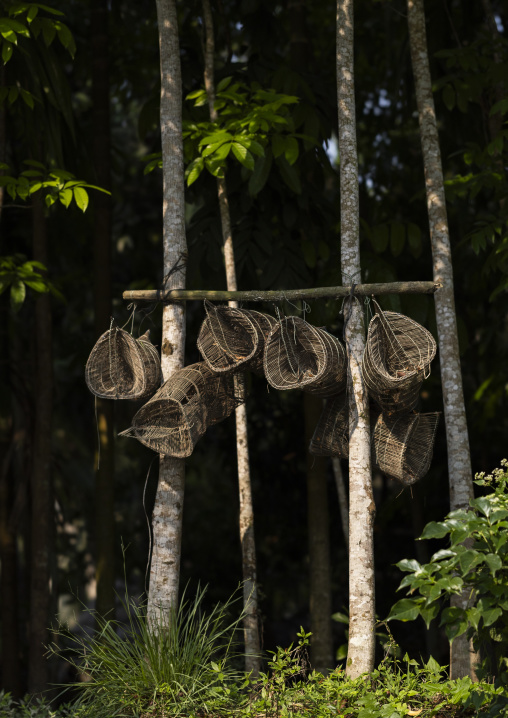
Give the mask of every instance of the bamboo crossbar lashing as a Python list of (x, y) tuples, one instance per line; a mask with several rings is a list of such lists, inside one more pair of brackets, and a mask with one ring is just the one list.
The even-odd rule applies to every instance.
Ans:
[[(351, 293), (351, 286), (307, 288), (288, 290), (269, 290), (265, 291), (251, 290), (246, 291), (196, 290), (175, 289), (170, 291), (158, 290), (126, 290), (122, 295), (124, 300), (139, 302), (160, 302), (165, 303), (197, 300), (224, 301), (232, 300), (257, 302), (266, 301), (300, 300), (324, 298), (339, 298), (347, 296)], [(433, 294), (443, 285), (430, 281), (410, 281), (406, 282), (360, 284), (354, 285), (354, 296), (362, 296), (396, 294)]]

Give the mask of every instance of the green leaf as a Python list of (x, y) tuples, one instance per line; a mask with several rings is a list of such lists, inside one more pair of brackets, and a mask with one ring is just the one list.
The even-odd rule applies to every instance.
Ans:
[(198, 178), (204, 168), (204, 161), (202, 157), (199, 157), (192, 162), (188, 167), (186, 173), (186, 178), (188, 187), (195, 182)]
[(64, 48), (68, 51), (73, 59), (76, 51), (76, 45), (72, 34), (68, 27), (64, 23), (58, 22), (57, 29), (59, 39)]
[(74, 198), (79, 209), (85, 212), (88, 206), (89, 200), (88, 194), (83, 187), (76, 186), (73, 189)]
[(73, 197), (73, 193), (72, 189), (66, 188), (68, 189), (64, 189), (59, 192), (59, 198), (61, 203), (67, 208), (68, 208), (71, 202)]
[(271, 150), (268, 148), (264, 157), (260, 157), (256, 160), (254, 170), (249, 180), (248, 189), (250, 196), (255, 196), (262, 190), (266, 183), (270, 173), (273, 159)]
[(449, 528), (443, 523), (431, 522), (426, 525), (420, 538), (421, 539), (442, 538), (449, 533)]
[(10, 301), (11, 307), (14, 312), (18, 312), (23, 304), (26, 294), (26, 287), (24, 282), (17, 280), (11, 284), (10, 295)]
[(440, 625), (445, 625), (446, 634), (451, 643), (455, 637), (462, 635), (467, 630), (468, 624), (466, 612), (462, 608), (456, 607), (446, 607), (443, 611)]
[(34, 20), (38, 13), (39, 9), (36, 5), (32, 5), (29, 9), (27, 15), (27, 21), (30, 23)]
[(481, 610), (476, 607), (473, 607), (466, 610), (466, 614), (469, 622), (475, 629), (478, 629), (479, 622), (482, 616)]
[(226, 89), (230, 84), (232, 80), (232, 76), (230, 76), (222, 79), (218, 84), (216, 90), (218, 92), (220, 92)]
[(439, 605), (436, 601), (427, 606), (420, 608), (420, 613), (426, 624), (428, 629), (431, 622), (437, 615), (439, 611)]
[(9, 105), (12, 105), (17, 99), (19, 95), (19, 90), (17, 86), (13, 86), (9, 89), (8, 100)]
[(495, 575), (496, 571), (500, 570), (503, 565), (501, 557), (498, 554), (488, 553), (485, 557), (485, 562), (489, 567), (493, 576)]
[(442, 94), (443, 101), (447, 109), (450, 111), (455, 107), (456, 101), (456, 96), (455, 91), (452, 85), (448, 84), (444, 87)]
[(208, 135), (200, 140), (199, 146), (220, 143), (233, 140), (233, 136), (228, 132), (220, 130), (214, 133), (215, 134)]
[(253, 155), (242, 145), (237, 142), (232, 142), (232, 149), (233, 153), (238, 161), (249, 170), (254, 170), (255, 162)]
[(47, 47), (49, 47), (53, 41), (56, 35), (56, 29), (54, 21), (46, 18), (40, 18), (40, 20), (44, 42)]
[(2, 58), (5, 65), (11, 58), (13, 53), (13, 47), (12, 43), (6, 41), (2, 45)]
[(409, 599), (405, 598), (400, 600), (393, 605), (387, 620), (399, 620), (404, 622), (414, 620), (420, 615), (420, 601), (417, 599)]
[(21, 88), (20, 87), (20, 92), (21, 96), (25, 103), (30, 109), (34, 109), (34, 100), (33, 95), (29, 92)]
[(285, 140), (285, 144), (284, 155), (289, 165), (293, 165), (297, 161), (299, 154), (299, 146), (297, 140), (293, 137), (287, 136)]
[(331, 615), (332, 620), (336, 621), (343, 624), (349, 625), (349, 616), (346, 614), (339, 612), (337, 612)]
[(285, 139), (283, 135), (277, 134), (272, 135), (272, 148), (273, 156), (276, 158), (280, 157), (285, 151)]
[(472, 549), (468, 549), (461, 553), (459, 560), (460, 566), (463, 573), (466, 574), (473, 567), (482, 562), (483, 556), (479, 552)]
[(395, 565), (402, 571), (409, 571), (413, 572), (418, 571), (421, 567), (420, 563), (414, 559), (404, 559), (400, 561)]

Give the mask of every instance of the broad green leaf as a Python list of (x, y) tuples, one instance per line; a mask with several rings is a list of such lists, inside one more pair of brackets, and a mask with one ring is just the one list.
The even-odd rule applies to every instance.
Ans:
[(20, 92), (21, 96), (25, 103), (30, 109), (34, 109), (34, 99), (32, 94), (22, 88), (20, 88)]
[(219, 148), (227, 142), (226, 140), (222, 140), (208, 145), (202, 150), (202, 157), (206, 157), (210, 156), (216, 152)]
[(218, 93), (226, 89), (230, 84), (233, 78), (230, 76), (223, 78), (218, 84), (216, 89)]
[(483, 557), (481, 553), (472, 549), (466, 549), (460, 556), (459, 561), (462, 572), (466, 574), (469, 570), (483, 561)]
[(466, 613), (462, 608), (456, 607), (448, 607), (443, 610), (440, 625), (444, 625), (448, 639), (451, 641), (456, 637), (463, 634), (467, 630), (468, 624)]
[(349, 625), (349, 619), (348, 615), (340, 612), (337, 612), (331, 615), (332, 620), (336, 621), (343, 624)]
[(502, 609), (498, 607), (494, 607), (482, 612), (483, 625), (486, 627), (491, 626), (503, 613)]
[(254, 170), (255, 163), (253, 155), (242, 145), (237, 142), (232, 142), (232, 151), (235, 156), (239, 162), (249, 170)]
[(40, 280), (38, 281), (26, 280), (25, 283), (30, 288), (39, 293), (46, 293), (50, 290), (46, 283)]
[(449, 530), (447, 526), (443, 523), (431, 522), (426, 525), (420, 538), (421, 539), (442, 538), (448, 534)]
[(415, 620), (420, 614), (420, 606), (416, 599), (409, 599), (405, 598), (395, 603), (392, 607), (387, 620), (395, 620), (408, 621)]
[(420, 614), (424, 620), (426, 625), (428, 629), (431, 622), (437, 615), (439, 611), (439, 605), (436, 601), (428, 606), (420, 608)]
[(233, 136), (229, 132), (223, 131), (218, 131), (201, 139), (198, 146), (206, 145), (228, 141), (233, 141)]
[(199, 157), (192, 162), (188, 167), (186, 173), (186, 178), (188, 187), (195, 182), (198, 178), (204, 168), (204, 161), (202, 157)]
[(13, 47), (12, 43), (6, 41), (6, 42), (2, 43), (2, 58), (5, 65), (11, 58), (13, 53)]
[(501, 559), (499, 555), (491, 553), (488, 553), (485, 557), (485, 562), (489, 567), (493, 576), (495, 575), (496, 571), (500, 570), (503, 564)]
[(26, 294), (26, 287), (23, 281), (17, 280), (11, 284), (10, 295), (10, 302), (12, 310), (15, 312), (19, 311), (24, 301)]
[(444, 559), (450, 558), (456, 555), (456, 552), (450, 549), (441, 549), (441, 550), (432, 555), (431, 562), (433, 562), (440, 561)]
[(248, 189), (250, 195), (255, 196), (263, 189), (269, 176), (272, 164), (272, 155), (271, 150), (267, 149), (265, 157), (260, 157), (256, 160), (254, 170), (249, 180)]
[(58, 22), (57, 29), (59, 39), (64, 48), (68, 51), (73, 59), (76, 51), (76, 46), (73, 35), (69, 29), (64, 23)]
[(421, 567), (420, 563), (414, 559), (404, 559), (400, 561), (395, 565), (402, 571), (418, 571)]
[(74, 198), (79, 209), (85, 212), (88, 206), (89, 200), (88, 194), (84, 188), (78, 186), (73, 188)]
[(272, 135), (272, 149), (273, 155), (276, 159), (283, 154), (285, 150), (285, 139), (283, 135), (277, 134)]
[(29, 9), (27, 15), (27, 21), (30, 23), (34, 20), (38, 13), (39, 9), (36, 5), (32, 5)]
[(67, 188), (69, 189), (64, 189), (59, 192), (59, 198), (61, 203), (67, 208), (68, 208), (71, 202), (73, 197), (73, 193), (72, 189)]
[(19, 91), (18, 87), (14, 86), (12, 86), (9, 90), (8, 99), (8, 103), (11, 105), (16, 101), (19, 95)]
[(24, 160), (23, 161), (23, 165), (24, 164), (41, 169), (45, 171), (46, 171), (46, 169), (45, 165), (38, 161), (31, 159), (26, 159)]
[(187, 94), (185, 99), (188, 100), (194, 99), (203, 95), (207, 96), (206, 95), (206, 90), (203, 89), (199, 89)]
[(299, 154), (299, 148), (297, 140), (293, 137), (287, 136), (285, 140), (285, 144), (284, 155), (289, 165), (293, 165), (297, 161)]
[(232, 147), (232, 143), (226, 142), (221, 145), (215, 152), (213, 156), (213, 160), (217, 161), (226, 159)]
[(57, 196), (53, 194), (49, 194), (45, 196), (45, 203), (48, 208), (50, 207), (56, 202)]
[(468, 620), (475, 629), (478, 629), (479, 622), (482, 616), (482, 613), (478, 607), (471, 607), (473, 608), (466, 609), (466, 613)]

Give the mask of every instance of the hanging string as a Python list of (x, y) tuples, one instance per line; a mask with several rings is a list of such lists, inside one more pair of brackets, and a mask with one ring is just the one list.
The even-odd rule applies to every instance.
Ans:
[(149, 305), (147, 309), (141, 312), (142, 314), (142, 318), (139, 325), (138, 334), (141, 335), (141, 329), (145, 319), (149, 319), (154, 327), (156, 326), (152, 319), (150, 318), (153, 313), (157, 308), (161, 302), (156, 302), (152, 304), (154, 305)]
[[(132, 303), (127, 306), (127, 310), (131, 310), (132, 308), (132, 311), (130, 315), (125, 323), (121, 328), (123, 330), (131, 320), (131, 329), (130, 334), (133, 335), (134, 318), (137, 307), (136, 303)], [(113, 318), (111, 321), (113, 322)]]
[(146, 595), (148, 595), (148, 590), (147, 581), (148, 573), (150, 568), (152, 556), (153, 541), (152, 532), (152, 526), (146, 510), (146, 505), (145, 501), (146, 495), (146, 490), (151, 469), (155, 456), (150, 463), (145, 482), (143, 492), (143, 496), (142, 500), (144, 513), (147, 521), (149, 538), (149, 547), (148, 558), (145, 573), (144, 586)]

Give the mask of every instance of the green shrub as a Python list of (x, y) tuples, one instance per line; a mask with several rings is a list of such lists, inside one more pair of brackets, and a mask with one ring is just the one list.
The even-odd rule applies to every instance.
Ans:
[[(400, 561), (397, 566), (407, 574), (398, 589), (407, 588), (410, 597), (400, 600), (392, 607), (388, 620), (409, 621), (421, 616), (428, 626), (441, 610), (441, 622), (450, 641), (464, 633), (473, 640), (474, 648), (480, 651), (482, 661), (479, 673), (496, 677), (498, 683), (508, 684), (508, 462), (504, 459), (501, 467), (488, 476), (478, 474), (475, 483), (493, 490), (487, 495), (470, 501), (470, 509), (450, 512), (443, 522), (431, 522), (425, 527), (421, 539), (443, 538), (449, 536), (450, 546), (436, 552), (427, 564), (421, 565), (414, 559)], [(454, 594), (461, 594), (466, 589), (470, 598), (466, 608), (450, 607), (447, 600)]]

